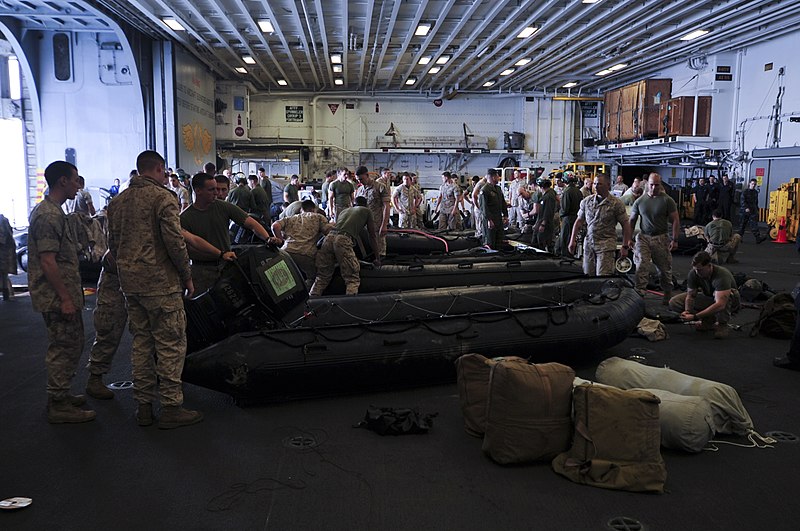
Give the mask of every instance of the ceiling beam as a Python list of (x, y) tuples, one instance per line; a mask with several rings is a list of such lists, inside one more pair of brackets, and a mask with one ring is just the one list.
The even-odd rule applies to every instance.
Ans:
[(271, 21), (277, 35), (281, 42), (300, 83), (305, 90), (307, 85), (305, 80), (294, 57), (288, 42), (285, 37), (280, 21), (278, 21), (272, 9), (266, 0), (261, 0), (258, 3), (261, 7), (267, 18)]
[[(374, 73), (372, 83), (372, 89), (374, 90), (378, 81), (379, 75), (388, 47), (396, 25), (397, 19), (402, 0), (394, 0), (394, 7), (393, 7), (389, 22), (389, 26), (384, 36), (383, 44), (378, 59), (377, 63), (374, 68)], [(404, 87), (400, 87), (401, 90)]]
[[(483, 32), (493, 24), (497, 23), (495, 20), (512, 0), (503, 0), (496, 3), (484, 17), (482, 22), (478, 25), (466, 39), (466, 42), (470, 44), (477, 41)], [(457, 61), (463, 54), (467, 52), (467, 46), (461, 46), (457, 51), (452, 54), (450, 60), (445, 64), (437, 75), (437, 83), (444, 88), (450, 80), (448, 77), (445, 81), (440, 81), (444, 77), (444, 73), (451, 69), (456, 68)], [(426, 80), (425, 86), (430, 86), (435, 82), (431, 80)], [(477, 49), (481, 49), (482, 45), (478, 44)]]
[(333, 86), (333, 74), (330, 62), (330, 50), (325, 21), (324, 10), (322, 4), (322, 0), (314, 0), (315, 9), (317, 14), (317, 20), (320, 30), (320, 35), (322, 39), (324, 59), (327, 70), (329, 82), (328, 86)]
[[(415, 35), (416, 28), (423, 16), (428, 4), (428, 0), (421, 0), (417, 8), (415, 15), (410, 24), (406, 33), (406, 36), (400, 49), (397, 53), (392, 69), (384, 85), (385, 90), (390, 88), (391, 84), (404, 55)], [(448, 13), (455, 0), (448, 0), (448, 2), (444, 7), (441, 12)], [(401, 81), (403, 87), (407, 78)]]
[[(422, 43), (418, 51), (413, 58), (411, 63), (401, 79), (403, 84), (411, 75), (421, 58), (426, 55), (428, 47), (433, 40), (439, 30), (443, 25), (445, 19), (441, 18), (442, 24), (435, 24), (428, 35)], [(442, 43), (441, 48), (447, 49), (456, 37), (470, 20), (481, 5), (483, 0), (475, 0), (470, 6), (466, 13), (459, 19), (458, 23)], [(446, 14), (456, 0), (449, 0), (447, 9), (441, 11)], [(431, 80), (430, 86), (434, 85), (435, 81)], [(433, 75), (439, 76), (439, 73)], [(426, 66), (427, 69), (431, 68)]]
[[(320, 80), (316, 69), (317, 62), (312, 59), (311, 51), (304, 27), (304, 23), (297, 9), (297, 5), (294, 1), (290, 3), (293, 18), (299, 30), (298, 35), (303, 46), (308, 66), (313, 76), (315, 89), (320, 89)], [(301, 0), (306, 22), (309, 20), (305, 6), (304, 0)], [(309, 35), (312, 42), (315, 40), (309, 24)], [(316, 47), (314, 44), (314, 49), (316, 52)]]

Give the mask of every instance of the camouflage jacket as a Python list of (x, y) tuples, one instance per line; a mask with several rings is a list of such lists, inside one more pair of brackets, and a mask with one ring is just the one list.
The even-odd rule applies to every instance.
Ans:
[(109, 247), (116, 259), (121, 288), (125, 294), (158, 295), (182, 293), (184, 283), (191, 275), (187, 250), (181, 231), (177, 201), (174, 194), (151, 178), (144, 176), (135, 176), (127, 189), (112, 200), (108, 207)]
[(41, 267), (40, 252), (56, 252), (56, 261), (61, 278), (67, 289), (74, 305), (78, 308), (83, 307), (83, 295), (79, 271), (78, 240), (61, 207), (46, 197), (31, 212), (29, 224), (28, 257), (29, 255), (28, 270), (29, 289), (34, 311), (49, 312), (60, 311), (61, 301), (55, 290), (45, 276)]

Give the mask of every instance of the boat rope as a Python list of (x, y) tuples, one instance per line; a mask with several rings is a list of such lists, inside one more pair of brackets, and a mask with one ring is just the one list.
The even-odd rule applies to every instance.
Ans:
[[(565, 287), (559, 287), (559, 296), (557, 300), (552, 297), (544, 297), (506, 288), (507, 301), (504, 305), (463, 294), (458, 291), (450, 291), (452, 298), (447, 308), (443, 311), (424, 307), (410, 302), (402, 298), (395, 298), (392, 304), (384, 314), (378, 317), (363, 317), (334, 302), (317, 307), (305, 313), (290, 323), (291, 328), (299, 327), (304, 321), (309, 321), (316, 317), (320, 317), (336, 310), (357, 322), (364, 323), (384, 322), (394, 315), (396, 319), (398, 309), (403, 306), (430, 316), (446, 317), (451, 316), (454, 306), (459, 302), (476, 303), (475, 307), (467, 313), (471, 314), (477, 311), (484, 312), (488, 309), (492, 308), (503, 311), (511, 311), (522, 306), (529, 307), (524, 301), (534, 302), (549, 308), (557, 309), (567, 307), (571, 307), (577, 302), (584, 301), (593, 305), (599, 306), (611, 301), (617, 300), (623, 292), (623, 286), (613, 284), (605, 287), (601, 293), (588, 293), (580, 289)], [(553, 321), (554, 325), (563, 323)]]
[(720, 451), (716, 444), (725, 444), (745, 448), (758, 448), (762, 449), (769, 448), (774, 448), (774, 444), (778, 442), (775, 438), (762, 435), (752, 429), (747, 429), (747, 438), (751, 444), (743, 444), (730, 441), (716, 440), (711, 440), (703, 450), (710, 451)]

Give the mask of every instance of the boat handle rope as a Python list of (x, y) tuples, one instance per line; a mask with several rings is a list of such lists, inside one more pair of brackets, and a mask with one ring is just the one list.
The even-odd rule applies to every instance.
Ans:
[[(529, 328), (517, 316), (518, 311), (510, 309), (496, 313), (496, 318), (489, 320), (487, 315), (480, 319), (470, 314), (455, 316), (440, 316), (455, 319), (461, 318), (466, 320), (468, 324), (460, 329), (452, 332), (444, 332), (433, 327), (427, 322), (419, 319), (407, 321), (409, 325), (402, 329), (382, 330), (373, 325), (382, 324), (375, 321), (356, 324), (357, 328), (357, 333), (351, 337), (337, 339), (314, 327), (306, 329), (292, 329), (292, 331), (306, 331), (315, 335), (313, 340), (294, 343), (280, 338), (273, 334), (274, 330), (263, 330), (258, 333), (266, 338), (292, 348), (303, 348), (307, 353), (310, 348), (317, 348), (314, 344), (320, 344), (319, 338), (332, 342), (346, 342), (355, 340), (364, 335), (367, 331), (377, 334), (394, 334), (407, 332), (412, 329), (419, 326), (427, 329), (433, 333), (442, 336), (461, 336), (471, 328), (473, 324), (478, 323), (482, 324), (505, 320), (510, 313), (512, 318), (528, 336), (536, 338), (541, 337), (547, 330), (550, 323), (558, 325), (562, 324), (553, 319), (553, 307), (534, 308), (534, 311), (546, 311), (547, 315), (544, 324)], [(562, 310), (567, 316), (572, 305), (560, 305), (555, 309)], [(346, 325), (340, 325), (336, 327), (343, 329)], [(471, 338), (471, 335), (463, 338)], [(477, 332), (472, 333), (477, 336)]]
[[(452, 298), (450, 305), (444, 312), (437, 311), (412, 304), (403, 299), (395, 299), (393, 304), (384, 315), (378, 318), (367, 318), (361, 317), (347, 310), (341, 305), (334, 303), (311, 310), (291, 323), (293, 325), (305, 320), (326, 314), (336, 309), (349, 317), (362, 323), (381, 323), (396, 310), (399, 305), (403, 305), (431, 316), (448, 317), (454, 305), (461, 299), (479, 304), (484, 306), (493, 307), (504, 312), (515, 311), (512, 307), (512, 300), (513, 290), (507, 289), (508, 301), (505, 306), (466, 296), (459, 292), (451, 292)], [(555, 306), (551, 305), (554, 301), (547, 298), (528, 295), (524, 297), (539, 302), (543, 302), (547, 304), (544, 308), (559, 310), (564, 310), (565, 320), (558, 321), (551, 317), (550, 321), (556, 325), (565, 324), (568, 318), (568, 310), (574, 307), (573, 303), (558, 302)], [(614, 295), (608, 295), (604, 293), (587, 296), (582, 299), (594, 305), (601, 305), (608, 301), (617, 300), (623, 291), (620, 286)], [(571, 290), (579, 293), (581, 290)], [(319, 310), (326, 309), (324, 313)], [(553, 316), (552, 310), (549, 315)]]

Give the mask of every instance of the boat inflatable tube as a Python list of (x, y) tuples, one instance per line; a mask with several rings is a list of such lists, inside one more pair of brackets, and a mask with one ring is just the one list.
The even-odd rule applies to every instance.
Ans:
[(583, 358), (620, 343), (629, 335), (644, 314), (644, 302), (632, 288), (618, 280), (594, 277), (578, 280), (509, 287), (454, 288), (310, 299), (291, 322), (288, 314), (282, 327), (241, 332), (187, 356), (183, 376), (187, 382), (231, 394), (241, 402), (249, 403), (431, 384), (455, 381), (455, 359), (473, 351), (487, 357), (514, 355), (538, 361)]
[(746, 435), (749, 431), (754, 429), (752, 419), (744, 407), (737, 392), (729, 385), (684, 374), (670, 369), (647, 366), (636, 362), (613, 357), (601, 362), (596, 371), (596, 380), (601, 383), (625, 389), (642, 388), (650, 390), (660, 389), (680, 395), (702, 397), (709, 401), (712, 414), (711, 420), (713, 430), (718, 433)]
[[(435, 287), (517, 284), (535, 282), (548, 282), (583, 277), (582, 267), (574, 261), (560, 259), (548, 254), (520, 251), (487, 253), (479, 249), (464, 252), (425, 257), (421, 256), (399, 257), (383, 261), (378, 268), (371, 263), (361, 263), (359, 293), (370, 293), (386, 291), (421, 289)], [(337, 270), (324, 295), (345, 294), (345, 284)]]

